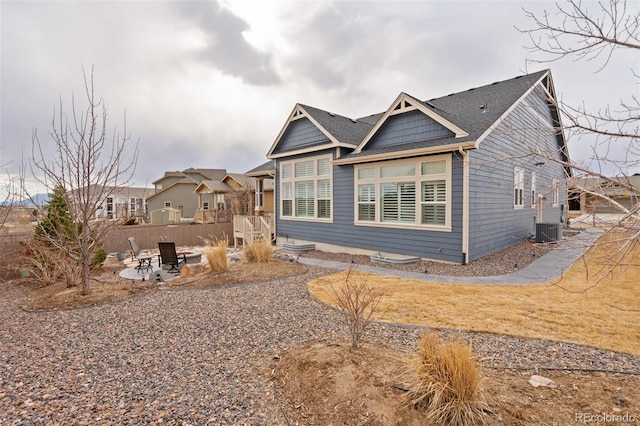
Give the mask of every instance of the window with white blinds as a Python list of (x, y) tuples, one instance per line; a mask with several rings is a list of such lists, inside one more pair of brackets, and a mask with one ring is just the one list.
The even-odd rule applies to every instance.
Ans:
[(362, 225), (393, 226), (424, 228), (432, 228), (436, 230), (450, 230), (451, 188), (451, 155), (447, 154), (406, 160), (391, 161), (355, 166), (355, 223)]
[(331, 155), (284, 162), (280, 163), (280, 198), (281, 208), (280, 217), (287, 219), (313, 219), (330, 220), (332, 216), (332, 176)]
[(375, 204), (376, 200), (375, 193), (376, 184), (362, 184), (358, 186), (358, 202), (357, 200), (358, 208), (358, 216), (357, 220), (375, 222), (376, 219), (375, 214)]
[(514, 169), (514, 208), (522, 208), (524, 203), (524, 168), (515, 166)]
[(421, 201), (422, 214), (421, 221), (422, 224), (438, 225), (444, 225), (446, 222), (446, 204), (447, 200), (446, 191), (446, 183), (445, 180), (422, 182)]

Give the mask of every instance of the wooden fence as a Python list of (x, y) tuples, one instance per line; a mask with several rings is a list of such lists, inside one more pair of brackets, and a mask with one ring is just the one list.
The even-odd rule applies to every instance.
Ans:
[(187, 246), (200, 246), (204, 245), (203, 238), (213, 240), (224, 238), (231, 239), (233, 232), (233, 223), (219, 223), (217, 224), (196, 224), (192, 225), (188, 224), (166, 225), (139, 225), (121, 226), (111, 231), (104, 241), (104, 247), (107, 253), (120, 252), (125, 252), (130, 249), (129, 243), (127, 238), (134, 237), (138, 247), (144, 250), (157, 249), (159, 241), (174, 241), (178, 247)]
[[(187, 246), (204, 246), (203, 238), (213, 240), (227, 237), (231, 244), (233, 233), (233, 224), (229, 222), (215, 224), (199, 224), (153, 225), (137, 225), (121, 226), (112, 230), (104, 239), (104, 248), (107, 253), (125, 252), (130, 249), (127, 237), (134, 237), (139, 248), (145, 250), (157, 249), (157, 241), (174, 241), (178, 247)], [(11, 249), (8, 247), (15, 247), (19, 242), (24, 241), (31, 237), (34, 233), (16, 233), (12, 234), (0, 234), (0, 248)]]

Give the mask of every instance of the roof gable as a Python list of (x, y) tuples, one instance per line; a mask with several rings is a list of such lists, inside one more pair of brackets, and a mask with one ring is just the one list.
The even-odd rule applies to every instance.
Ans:
[(230, 186), (233, 189), (255, 190), (255, 178), (246, 176), (242, 174), (236, 173), (229, 173), (223, 178), (223, 182)]
[[(457, 138), (461, 137), (468, 136), (467, 132), (443, 115), (438, 113), (436, 108), (428, 103), (424, 103), (405, 93), (401, 93), (372, 128), (356, 149), (354, 153), (360, 153), (376, 136), (381, 129), (389, 121), (396, 121), (393, 117), (403, 114), (420, 112), (431, 120), (423, 120), (425, 128), (422, 133), (430, 139), (434, 139), (433, 134), (438, 134), (440, 138), (446, 135), (451, 135)], [(427, 123), (434, 123), (438, 125), (427, 125)], [(427, 135), (432, 133), (432, 137)], [(417, 116), (415, 113), (411, 115)]]
[(196, 193), (225, 193), (230, 191), (231, 187), (225, 183), (218, 180), (203, 180), (197, 185), (193, 192)]
[(373, 149), (421, 141), (451, 137), (456, 137), (453, 132), (423, 113), (416, 109), (402, 114), (393, 115), (387, 118), (368, 142), (365, 149)]
[(165, 194), (181, 185), (190, 185), (196, 187), (199, 182), (189, 177), (187, 177), (173, 183), (166, 187), (163, 187), (161, 190), (157, 191), (150, 195), (146, 197), (147, 200), (155, 197), (161, 194)]
[[(380, 118), (365, 140), (355, 151), (336, 160), (336, 164), (345, 164), (368, 161), (383, 158), (402, 158), (407, 156), (428, 154), (463, 149), (478, 148), (481, 141), (488, 135), (537, 87), (549, 94), (549, 106), (556, 122), (560, 124), (549, 69), (475, 88), (426, 101), (420, 101), (402, 92), (388, 110)], [(377, 146), (366, 146), (388, 119), (394, 115), (408, 112), (412, 108), (422, 112), (431, 111), (430, 118), (440, 117), (443, 121), (437, 121), (446, 128), (453, 129), (442, 124), (448, 122), (460, 128), (464, 133), (454, 132), (453, 136), (436, 139), (426, 139), (412, 142), (400, 141), (395, 145)], [(558, 144), (567, 159), (566, 147), (563, 132), (558, 133)], [(376, 115), (368, 117), (372, 120)]]
[(365, 122), (352, 119), (312, 107), (297, 103), (266, 156), (269, 158), (273, 158), (340, 146), (354, 148), (362, 139), (372, 126)]

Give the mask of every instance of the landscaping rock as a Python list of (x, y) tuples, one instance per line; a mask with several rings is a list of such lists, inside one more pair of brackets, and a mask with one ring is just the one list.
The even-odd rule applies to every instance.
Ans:
[(543, 387), (555, 388), (557, 387), (554, 381), (550, 379), (537, 375), (532, 375), (529, 380), (529, 382), (532, 386), (537, 388), (538, 387), (542, 386)]

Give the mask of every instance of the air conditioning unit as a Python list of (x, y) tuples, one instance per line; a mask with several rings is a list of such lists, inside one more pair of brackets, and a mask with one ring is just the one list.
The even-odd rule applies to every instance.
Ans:
[(536, 243), (541, 243), (556, 242), (562, 240), (562, 224), (558, 223), (536, 223)]

